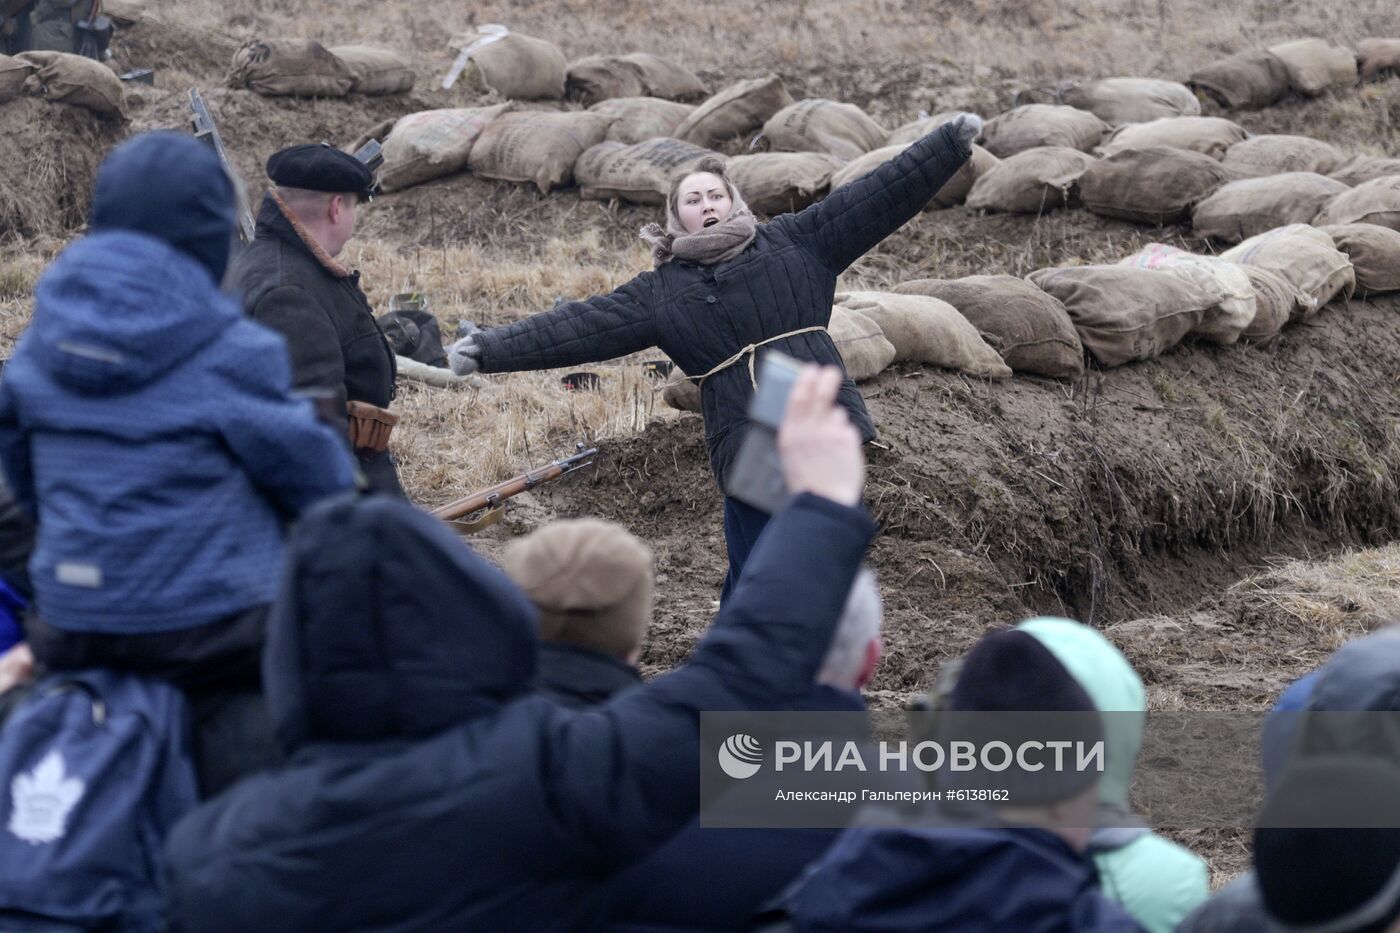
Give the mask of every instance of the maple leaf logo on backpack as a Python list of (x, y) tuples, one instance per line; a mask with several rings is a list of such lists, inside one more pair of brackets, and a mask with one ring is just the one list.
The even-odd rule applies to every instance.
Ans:
[(18, 774), (11, 783), (12, 810), (7, 830), (18, 838), (35, 845), (53, 842), (65, 836), (67, 817), (85, 792), (85, 783), (79, 779), (66, 776), (62, 754), (52, 750), (31, 772)]

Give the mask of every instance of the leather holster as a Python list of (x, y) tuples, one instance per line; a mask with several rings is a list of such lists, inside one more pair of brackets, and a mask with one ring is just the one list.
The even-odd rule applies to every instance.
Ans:
[(400, 418), (389, 410), (359, 401), (347, 401), (348, 433), (351, 446), (358, 451), (366, 450), (376, 452), (381, 452), (387, 449), (391, 433)]

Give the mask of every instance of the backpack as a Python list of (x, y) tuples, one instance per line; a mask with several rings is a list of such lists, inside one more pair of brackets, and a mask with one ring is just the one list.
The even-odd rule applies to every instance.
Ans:
[(109, 930), (163, 930), (165, 870), (163, 840), (175, 821), (198, 804), (196, 778), (188, 749), (185, 698), (178, 689), (167, 683), (104, 670), (55, 673), (43, 679), (0, 731), (0, 928), (6, 931)]

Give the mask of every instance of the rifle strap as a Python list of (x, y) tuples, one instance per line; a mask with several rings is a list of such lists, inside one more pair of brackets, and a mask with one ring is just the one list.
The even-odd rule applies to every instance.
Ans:
[[(757, 387), (755, 368), (756, 350), (765, 345), (801, 334), (828, 330), (825, 326), (818, 325), (791, 331), (749, 344), (702, 376), (685, 378), (695, 380), (699, 386), (703, 386), (705, 380), (725, 369), (740, 362), (747, 356), (748, 360), (748, 369), (752, 386)], [(667, 384), (676, 384), (686, 379)]]

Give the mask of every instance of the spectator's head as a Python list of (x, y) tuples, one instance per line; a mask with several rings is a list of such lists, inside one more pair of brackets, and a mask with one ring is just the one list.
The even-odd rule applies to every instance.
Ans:
[(717, 157), (706, 157), (684, 173), (676, 176), (672, 181), (667, 201), (667, 231), (673, 235), (693, 234), (726, 220), (735, 209), (748, 210), (744, 200), (727, 175), (723, 160)]
[(507, 574), (522, 588), (539, 611), (541, 636), (544, 641), (582, 647), (634, 665), (653, 614), (654, 560), (649, 548), (620, 525), (598, 519), (588, 518), (555, 522), (513, 542), (506, 548), (502, 563)]
[[(1006, 630), (991, 633), (976, 644), (963, 661), (947, 701), (949, 716), (939, 730), (945, 742), (962, 739), (980, 747), (995, 739), (1017, 749), (1024, 742), (1070, 741), (1088, 748), (1103, 740), (1102, 723), (1091, 698), (1053, 653), (1032, 636), (1022, 631)], [(1065, 767), (1029, 772), (1011, 768), (996, 773), (983, 769), (944, 773), (944, 787), (1006, 790), (1009, 802), (997, 809), (1008, 823), (1039, 826), (1058, 834), (1075, 849), (1083, 851), (1097, 822), (1099, 772), (1093, 768), (1077, 769), (1078, 752), (1065, 755)], [(1002, 714), (995, 716), (966, 715), (975, 713)]]
[[(1294, 762), (1268, 796), (1254, 836), (1256, 874), (1265, 909), (1284, 930), (1317, 933), (1400, 933), (1400, 777), (1395, 761), (1352, 756), (1328, 756)], [(1359, 828), (1307, 828), (1318, 826)]]
[(282, 586), (270, 616), (263, 668), (264, 691), (279, 741), (290, 750), (312, 742), (366, 742), (431, 736), (459, 723), (492, 712), (529, 689), (539, 655), (534, 609), (523, 593), (504, 574), (465, 546), (446, 524), (404, 502), (384, 496), (344, 497), (323, 501), (301, 516), (288, 543)]
[(275, 153), (267, 162), (267, 174), (277, 187), (277, 194), (305, 232), (313, 238), (329, 256), (336, 257), (355, 233), (358, 203), (371, 195), (375, 183), (372, 171), (352, 155), (326, 145), (305, 144), (291, 147)]
[(831, 644), (816, 677), (818, 683), (848, 691), (858, 691), (870, 681), (880, 657), (883, 608), (876, 579), (869, 567), (862, 567), (853, 583)]
[(174, 132), (154, 132), (140, 135), (118, 146), (103, 162), (97, 174), (90, 216), (92, 230), (131, 230), (157, 238), (198, 260), (216, 282), (221, 280), (227, 267), (235, 233), (235, 185), (211, 148), (187, 135)]

